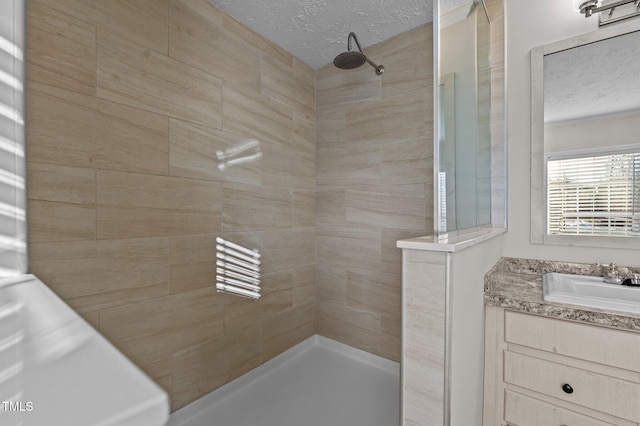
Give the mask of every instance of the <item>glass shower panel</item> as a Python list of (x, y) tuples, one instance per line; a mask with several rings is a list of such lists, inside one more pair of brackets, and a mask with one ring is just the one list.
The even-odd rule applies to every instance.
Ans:
[(490, 38), (488, 17), (482, 1), (475, 1), (441, 14), (439, 37), (440, 67), (439, 102), (439, 158), (438, 162), (439, 204), (439, 235), (491, 224), (491, 150), (490, 127), (491, 81), (489, 56)]

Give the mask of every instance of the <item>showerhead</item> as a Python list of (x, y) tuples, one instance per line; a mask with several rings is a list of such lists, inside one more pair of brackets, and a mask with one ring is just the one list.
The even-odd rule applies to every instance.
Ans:
[[(333, 63), (337, 68), (344, 69), (354, 69), (362, 66), (365, 62), (369, 63), (373, 68), (374, 66), (377, 75), (381, 75), (384, 71), (384, 67), (382, 65), (378, 66), (366, 57), (363, 53), (355, 33), (351, 32), (348, 37), (348, 51), (341, 53), (334, 59)], [(359, 51), (351, 51), (351, 39), (353, 38)]]
[(366, 56), (362, 53), (354, 51), (349, 51), (338, 54), (333, 62), (336, 67), (342, 69), (354, 69), (359, 67), (363, 65), (366, 61)]

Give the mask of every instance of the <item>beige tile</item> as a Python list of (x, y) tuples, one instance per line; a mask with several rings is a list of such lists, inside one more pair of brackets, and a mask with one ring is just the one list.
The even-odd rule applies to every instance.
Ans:
[(230, 87), (225, 85), (223, 92), (223, 110), (224, 130), (254, 138), (262, 143), (271, 140), (281, 141), (286, 143), (291, 141), (292, 135), (292, 107), (284, 105), (259, 94), (253, 93), (248, 90)]
[(383, 229), (381, 243), (382, 244), (381, 253), (382, 260), (380, 265), (380, 269), (385, 272), (395, 274), (402, 274), (402, 249), (397, 247), (397, 241), (405, 239), (420, 237), (426, 235), (433, 234), (433, 227), (430, 228), (425, 228), (423, 232), (388, 229)]
[(318, 233), (317, 237), (317, 262), (319, 265), (340, 267), (352, 267), (376, 269), (379, 265), (381, 258), (381, 238), (380, 231), (372, 231), (353, 229), (341, 229), (343, 230), (323, 231)]
[(368, 102), (382, 99), (382, 79), (376, 75), (373, 69), (369, 67), (363, 67), (357, 70), (348, 71), (336, 69), (333, 64), (329, 64), (316, 71), (316, 104), (321, 107), (329, 105), (338, 107), (348, 105)]
[(421, 91), (408, 93), (381, 101), (359, 105), (349, 109), (346, 116), (347, 122), (347, 140), (362, 140), (371, 143), (376, 141), (383, 142), (405, 139), (414, 139), (424, 136), (427, 130), (425, 120), (425, 100)]
[(433, 29), (431, 23), (413, 29), (373, 46), (369, 51), (368, 55), (375, 58), (385, 66), (385, 73), (382, 77), (382, 84), (383, 98), (387, 99), (400, 95), (413, 92), (433, 83), (433, 72), (432, 37)]
[(379, 315), (340, 305), (326, 304), (320, 304), (318, 308), (318, 333), (326, 337), (343, 342), (356, 348), (375, 353), (379, 350), (380, 336), (380, 319)]
[(29, 239), (30, 243), (61, 241), (94, 240), (96, 235), (96, 210), (94, 204), (76, 204), (37, 200), (28, 200), (28, 207)]
[(401, 276), (397, 274), (392, 274), (376, 271), (362, 269), (348, 268), (346, 275), (346, 293), (347, 305), (356, 309), (381, 315), (401, 317)]
[(90, 95), (95, 94), (96, 78), (96, 44), (95, 27), (73, 18), (50, 7), (55, 1), (29, 1), (27, 9), (28, 14), (27, 39), (27, 79)]
[(320, 189), (360, 185), (381, 184), (380, 162), (381, 164), (380, 147), (374, 143), (356, 143), (350, 142), (335, 144), (319, 144), (316, 151), (317, 170), (316, 182)]
[(137, 363), (144, 365), (169, 356), (178, 351), (223, 335), (224, 331), (223, 318), (224, 303), (222, 295), (218, 294), (214, 288), (207, 288), (151, 299), (141, 302), (107, 309), (100, 312), (100, 331), (115, 345)]
[(171, 238), (171, 294), (194, 290), (202, 288), (210, 288), (215, 286), (216, 268), (216, 234), (209, 234), (205, 235), (181, 236)]
[(381, 330), (380, 355), (386, 358), (397, 362), (401, 362), (401, 316), (389, 316), (383, 315), (381, 318)]
[(223, 182), (242, 183), (257, 185), (261, 185), (262, 155), (262, 150), (260, 145), (257, 141), (231, 133), (213, 129), (178, 120), (170, 119), (169, 124), (169, 171), (172, 176), (211, 180)]
[(343, 107), (336, 107), (330, 103), (326, 105), (317, 104), (316, 115), (317, 119), (316, 124), (317, 131), (316, 140), (318, 147), (326, 143), (332, 144), (339, 143), (344, 143), (346, 139), (346, 109)]
[(255, 47), (268, 56), (277, 59), (284, 64), (291, 64), (294, 58), (290, 53), (251, 29), (228, 14), (223, 14), (222, 20), (224, 29), (232, 33), (243, 40), (250, 45)]
[(383, 229), (396, 229), (424, 231), (425, 204), (424, 199), (424, 184), (411, 184), (409, 185), (394, 185), (359, 187), (346, 190), (345, 201), (347, 222), (357, 224), (366, 224)]
[(293, 191), (293, 227), (314, 227), (316, 222), (316, 197), (314, 191)]
[(99, 97), (172, 117), (201, 124), (214, 128), (221, 128), (222, 106), (222, 84), (219, 79), (190, 66), (108, 32), (98, 30), (98, 76), (97, 93)]
[(97, 183), (98, 218), (98, 239), (152, 236), (170, 236), (219, 232), (221, 228), (221, 184), (207, 181), (106, 171), (99, 171)]
[(30, 246), (31, 271), (50, 286), (58, 295), (75, 309), (81, 313), (139, 301), (169, 294), (169, 240), (161, 238), (152, 239), (130, 239), (107, 241), (44, 243), (35, 243)]
[(316, 313), (315, 304), (309, 303), (285, 311), (264, 322), (263, 327), (264, 349), (264, 355), (265, 361), (281, 353), (311, 336), (315, 334), (315, 327)]
[(164, 390), (169, 396), (169, 401), (171, 404), (172, 396), (172, 380), (173, 376), (172, 369), (172, 359), (169, 355), (169, 357), (162, 358), (139, 366), (142, 370)]
[(316, 239), (315, 228), (301, 228), (277, 230), (266, 231), (262, 233), (263, 243), (262, 272), (267, 273), (294, 270), (306, 266), (315, 264), (316, 256)]
[(297, 59), (296, 63), (299, 66), (285, 65), (281, 61), (263, 54), (261, 61), (260, 74), (260, 87), (261, 93), (303, 112), (309, 115), (313, 115), (315, 110), (315, 75)]
[(330, 231), (336, 228), (345, 228), (346, 224), (345, 189), (321, 189), (320, 186), (316, 194), (316, 227), (318, 231)]
[(261, 297), (257, 300), (253, 300), (229, 294), (225, 294), (225, 330), (240, 328), (263, 321), (272, 317), (280, 312), (293, 306), (293, 292), (292, 287), (293, 277), (290, 271), (274, 273), (263, 274), (261, 281)]
[(28, 157), (31, 162), (83, 167), (102, 168), (163, 174), (167, 174), (168, 152), (168, 123), (165, 117), (106, 101), (32, 82), (27, 93), (27, 113), (31, 122), (27, 129), (27, 137), (29, 141), (27, 148)]
[(28, 199), (62, 202), (76, 204), (94, 204), (96, 200), (95, 187), (96, 183), (95, 174), (95, 170), (83, 168), (60, 166), (56, 165), (28, 162), (27, 167), (28, 176), (27, 180), (28, 186)]
[(97, 27), (107, 30), (155, 50), (167, 54), (167, 12), (168, 8), (167, 0), (137, 0), (133, 2), (118, 2), (116, 6), (111, 2), (105, 2), (101, 0), (32, 0), (31, 3), (35, 2), (47, 5), (72, 16), (77, 21), (82, 21)]
[(315, 189), (315, 159), (310, 157), (304, 149), (290, 143), (272, 142), (267, 141), (260, 144), (263, 156), (261, 160), (262, 168), (261, 172), (262, 180), (262, 184), (266, 186), (288, 188), (305, 189), (311, 191)]
[(223, 27), (225, 13), (213, 5), (202, 0), (171, 0), (169, 11), (169, 56), (208, 73), (233, 86), (251, 87), (258, 91), (260, 74), (260, 51), (232, 32)]
[(292, 223), (292, 199), (290, 191), (284, 189), (268, 188), (250, 185), (234, 184), (223, 184), (223, 225), (225, 232), (232, 231), (264, 230), (290, 227)]
[(173, 384), (173, 401), (172, 408), (177, 409), (249, 371), (262, 363), (262, 340), (261, 325), (256, 325), (226, 333), (224, 337), (216, 338), (201, 344), (186, 349), (173, 355), (172, 368), (174, 373)]
[(343, 268), (338, 268), (329, 266), (317, 265), (316, 270), (317, 270), (316, 279), (318, 305), (326, 304), (346, 305), (346, 270)]
[(308, 117), (300, 112), (295, 110), (293, 111), (293, 134), (292, 138), (293, 144), (293, 148), (299, 157), (310, 162), (315, 171), (316, 153), (316, 120), (315, 115), (312, 117)]

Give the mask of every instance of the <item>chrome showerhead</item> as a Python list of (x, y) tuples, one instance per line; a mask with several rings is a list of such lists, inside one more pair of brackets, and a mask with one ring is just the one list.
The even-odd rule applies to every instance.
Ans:
[[(362, 66), (365, 62), (370, 64), (375, 70), (377, 75), (381, 75), (384, 71), (384, 67), (381, 65), (377, 65), (367, 58), (363, 53), (355, 33), (351, 32), (348, 36), (348, 51), (341, 53), (334, 59), (333, 63), (337, 68), (344, 69), (354, 69)], [(358, 51), (352, 51), (351, 46), (351, 38), (355, 41)]]

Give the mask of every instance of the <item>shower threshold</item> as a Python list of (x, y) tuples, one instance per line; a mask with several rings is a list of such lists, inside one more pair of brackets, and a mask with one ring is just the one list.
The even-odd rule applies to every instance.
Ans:
[(390, 426), (399, 425), (399, 364), (317, 335), (311, 337), (243, 376), (208, 394), (172, 414), (168, 426)]

